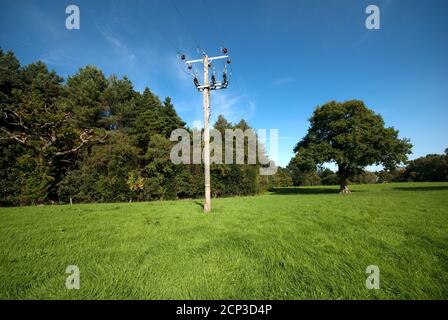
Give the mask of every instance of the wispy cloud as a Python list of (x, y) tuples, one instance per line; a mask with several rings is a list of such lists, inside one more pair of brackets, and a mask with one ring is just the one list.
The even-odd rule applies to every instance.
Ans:
[(50, 52), (46, 52), (41, 55), (39, 59), (40, 60), (46, 64), (52, 66), (65, 66), (69, 64), (69, 62), (65, 59), (63, 55), (61, 55), (57, 50)]
[(114, 49), (117, 53), (118, 54), (129, 62), (133, 63), (133, 62), (137, 61), (137, 57), (133, 51), (121, 40), (120, 40), (118, 36), (107, 30), (97, 25), (97, 27), (99, 31), (103, 37)]
[[(212, 91), (211, 100), (211, 118), (210, 123), (214, 125), (219, 115), (224, 116), (229, 122), (236, 123), (243, 119), (248, 121), (249, 123), (256, 110), (256, 103), (252, 100), (245, 96), (227, 92), (225, 90), (219, 91)], [(203, 118), (202, 95), (200, 96), (195, 96), (193, 99), (181, 101), (176, 103), (176, 109), (187, 115), (186, 118), (190, 127), (196, 121), (203, 123)]]
[(168, 70), (169, 74), (175, 81), (181, 85), (186, 86), (192, 86), (193, 82), (192, 79), (192, 71), (188, 70), (188, 69), (185, 63), (181, 62), (177, 57), (177, 56), (171, 53), (172, 54), (168, 53), (165, 55), (167, 58), (169, 63), (163, 64), (169, 66)]
[[(38, 26), (38, 28), (31, 28), (30, 32), (42, 37), (42, 41), (51, 42), (57, 40), (60, 36), (64, 29), (63, 25), (59, 24), (58, 21), (48, 14), (38, 3), (34, 2), (26, 2), (26, 4), (18, 4), (24, 6), (23, 9), (26, 13), (26, 19), (29, 24), (32, 25)], [(17, 18), (20, 19), (20, 17)]]
[(273, 82), (275, 86), (279, 86), (288, 84), (294, 82), (294, 78), (288, 76), (286, 77), (281, 77), (274, 80), (274, 82)]
[(223, 91), (216, 94), (214, 94), (211, 101), (213, 123), (219, 115), (223, 115), (227, 120), (233, 122), (237, 122), (242, 119), (248, 120), (252, 117), (255, 112), (256, 108), (255, 102), (251, 100), (244, 96), (234, 94)]

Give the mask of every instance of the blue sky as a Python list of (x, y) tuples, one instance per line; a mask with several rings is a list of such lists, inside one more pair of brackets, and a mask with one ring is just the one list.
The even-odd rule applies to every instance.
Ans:
[[(308, 127), (307, 120), (316, 106), (332, 100), (362, 99), (370, 108), (383, 115), (387, 125), (399, 128), (401, 137), (409, 137), (414, 145), (412, 158), (431, 153), (441, 153), (448, 145), (446, 126), (448, 115), (448, 2), (443, 0), (422, 1), (418, 0), (347, 0), (235, 1), (215, 2), (202, 0), (90, 1), (27, 1), (0, 1), (0, 46), (5, 50), (12, 49), (24, 65), (41, 59), (64, 77), (76, 73), (78, 68), (87, 64), (95, 64), (107, 74), (128, 75), (138, 91), (147, 86), (160, 97), (171, 96), (179, 114), (191, 126), (194, 120), (202, 120), (202, 97), (195, 89), (190, 78), (179, 67), (176, 56), (179, 51), (195, 57), (198, 44), (211, 55), (217, 53), (222, 42), (229, 49), (234, 63), (230, 86), (227, 90), (212, 92), (212, 119), (220, 113), (235, 122), (244, 117), (254, 128), (279, 129), (279, 164), (285, 166), (291, 157), (294, 145), (304, 136)], [(66, 30), (65, 25), (65, 7), (70, 4), (78, 5), (81, 12), (81, 30)], [(367, 30), (365, 26), (365, 10), (368, 4), (378, 5), (381, 11), (381, 30)]]

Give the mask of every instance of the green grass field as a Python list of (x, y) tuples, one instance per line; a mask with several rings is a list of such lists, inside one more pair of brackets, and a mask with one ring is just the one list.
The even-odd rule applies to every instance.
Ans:
[[(448, 299), (448, 183), (352, 185), (352, 195), (340, 196), (335, 187), (294, 188), (282, 189), (261, 196), (213, 199), (213, 214), (202, 214), (201, 200), (189, 200), (161, 202), (0, 208), (0, 299), (7, 299), (409, 299)], [(65, 289), (66, 268), (70, 264), (80, 268), (81, 290)], [(365, 286), (367, 265), (377, 265), (380, 269), (380, 290), (368, 290)]]

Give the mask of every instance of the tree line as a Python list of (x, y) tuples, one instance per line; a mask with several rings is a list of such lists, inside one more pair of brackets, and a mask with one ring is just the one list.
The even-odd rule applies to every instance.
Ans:
[[(106, 77), (102, 71), (91, 65), (79, 69), (77, 73), (64, 79), (40, 61), (22, 66), (12, 52), (3, 52), (0, 47), (0, 205), (21, 205), (53, 202), (66, 203), (70, 201), (81, 202), (144, 201), (152, 200), (202, 197), (204, 191), (203, 164), (173, 164), (170, 159), (170, 152), (174, 142), (169, 140), (172, 131), (181, 128), (194, 133), (178, 115), (170, 98), (161, 99), (147, 88), (140, 92), (135, 90), (127, 77), (119, 78), (114, 75)], [(316, 108), (311, 117), (308, 132), (294, 147), (295, 155), (286, 168), (279, 168), (274, 176), (259, 176), (260, 164), (211, 164), (212, 197), (252, 195), (276, 187), (311, 185), (339, 185), (342, 193), (349, 193), (348, 183), (366, 183), (412, 181), (448, 181), (448, 166), (447, 149), (444, 155), (431, 155), (407, 162), (412, 146), (409, 139), (398, 137), (398, 130), (385, 126), (381, 116), (365, 106), (361, 100), (351, 100), (343, 102), (332, 101)], [(224, 135), (225, 129), (251, 129), (245, 119), (233, 124), (220, 115), (213, 127)], [(365, 166), (383, 164), (384, 170), (375, 173), (365, 171)], [(329, 162), (335, 163), (339, 171), (335, 172), (322, 166)], [(245, 160), (249, 148), (245, 140)]]
[[(128, 77), (119, 78), (114, 75), (107, 77), (95, 66), (86, 66), (65, 80), (40, 61), (22, 66), (12, 52), (3, 52), (0, 48), (0, 204), (5, 205), (21, 205), (53, 202), (66, 203), (71, 199), (75, 202), (90, 202), (135, 201), (202, 197), (204, 188), (203, 165), (174, 165), (170, 160), (170, 151), (174, 142), (169, 140), (172, 131), (181, 128), (192, 131), (178, 115), (169, 96), (162, 100), (147, 88), (140, 92), (136, 91)], [(293, 184), (291, 179), (282, 168), (274, 177), (263, 177), (258, 174), (259, 165), (233, 165), (221, 164), (211, 166), (212, 196), (249, 195), (266, 190), (274, 185), (285, 186)], [(238, 128), (244, 130), (251, 128), (244, 119), (232, 124), (220, 115), (214, 126), (219, 131)]]
[[(396, 182), (444, 182), (448, 181), (448, 149), (446, 149), (444, 154), (430, 154), (407, 162), (405, 166), (402, 166), (389, 170), (384, 169), (376, 172), (365, 170), (348, 178), (348, 184), (370, 184)], [(337, 173), (330, 169), (322, 166), (319, 166), (313, 170), (303, 171), (292, 160), (287, 167), (287, 174), (291, 177), (294, 186), (338, 185), (339, 185), (339, 179)]]

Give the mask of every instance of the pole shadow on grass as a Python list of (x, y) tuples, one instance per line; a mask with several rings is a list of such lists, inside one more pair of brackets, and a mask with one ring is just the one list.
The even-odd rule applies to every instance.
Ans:
[(437, 191), (448, 190), (448, 186), (410, 186), (408, 187), (393, 187), (393, 189), (403, 191)]
[(273, 194), (290, 195), (305, 194), (303, 195), (312, 194), (337, 194), (340, 192), (339, 188), (302, 188), (299, 187), (295, 188), (274, 188), (270, 190)]
[(199, 206), (203, 209), (204, 209), (204, 204), (200, 201), (197, 200), (193, 202), (195, 203), (195, 204)]

